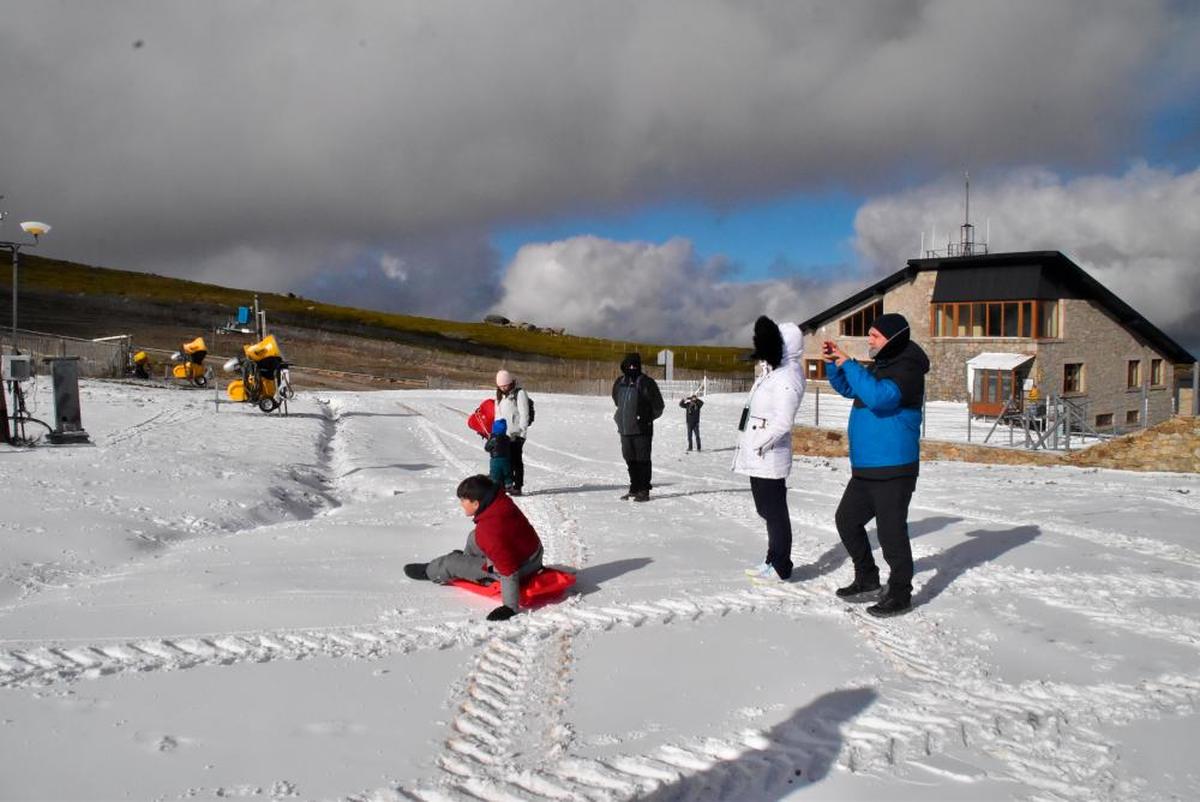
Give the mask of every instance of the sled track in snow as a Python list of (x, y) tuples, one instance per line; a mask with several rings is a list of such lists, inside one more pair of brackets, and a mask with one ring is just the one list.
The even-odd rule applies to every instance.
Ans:
[(171, 407), (155, 414), (146, 419), (126, 428), (113, 432), (106, 436), (101, 445), (107, 447), (117, 445), (132, 440), (139, 440), (143, 435), (160, 428), (184, 423), (200, 418), (203, 411), (181, 407)]
[(552, 607), (540, 609), (500, 626), (486, 621), (448, 622), (404, 628), (378, 627), (349, 627), (194, 635), (182, 637), (100, 641), (92, 643), (11, 641), (0, 645), (0, 687), (31, 687), (93, 679), (119, 673), (185, 669), (194, 667), (326, 657), (368, 659), (399, 653), (484, 645), (502, 629), (544, 639), (563, 633), (669, 624), (678, 619), (691, 620), (759, 610), (785, 611), (807, 609), (807, 600), (788, 590), (763, 589), (694, 598), (674, 598), (631, 604), (584, 607), (576, 596)]

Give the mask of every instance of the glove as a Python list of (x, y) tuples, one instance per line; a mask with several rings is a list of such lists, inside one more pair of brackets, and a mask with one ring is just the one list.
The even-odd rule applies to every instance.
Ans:
[(505, 621), (517, 614), (516, 611), (507, 606), (503, 605), (496, 608), (489, 613), (486, 618), (489, 621)]

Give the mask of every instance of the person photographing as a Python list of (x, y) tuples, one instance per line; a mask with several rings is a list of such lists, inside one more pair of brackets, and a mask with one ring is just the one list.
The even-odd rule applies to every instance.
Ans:
[[(831, 340), (822, 343), (828, 381), (834, 390), (853, 401), (848, 427), (851, 476), (834, 517), (838, 533), (854, 566), (854, 581), (836, 590), (837, 596), (854, 602), (876, 601), (866, 612), (881, 618), (902, 613), (911, 607), (913, 564), (907, 524), (908, 510), (919, 472), (920, 440), (925, 378), (930, 366), (928, 356), (911, 338), (907, 320), (901, 314), (889, 313), (876, 318), (868, 333), (870, 365), (860, 364)], [(883, 592), (865, 526), (874, 518), (879, 542), (890, 573)]]

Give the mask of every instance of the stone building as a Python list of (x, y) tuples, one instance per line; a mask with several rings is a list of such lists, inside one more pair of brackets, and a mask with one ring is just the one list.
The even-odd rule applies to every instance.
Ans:
[(926, 350), (933, 365), (927, 380), (927, 399), (969, 401), (974, 415), (995, 416), (1029, 402), (1029, 398), (1063, 397), (1086, 409), (1091, 424), (1100, 430), (1120, 430), (1152, 425), (1170, 417), (1176, 409), (1175, 384), (1176, 365), (1195, 365), (1191, 354), (1059, 251), (1040, 251), (910, 259), (904, 268), (800, 324), (805, 336), (805, 372), (811, 380), (825, 377), (820, 343), (832, 339), (857, 358), (867, 358), (866, 334), (875, 318), (885, 312), (901, 312), (910, 322), (912, 338)]

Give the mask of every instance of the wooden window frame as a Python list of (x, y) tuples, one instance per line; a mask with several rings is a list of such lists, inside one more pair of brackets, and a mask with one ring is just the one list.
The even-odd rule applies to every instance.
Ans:
[(1127, 360), (1126, 371), (1126, 390), (1137, 390), (1141, 388), (1142, 384), (1142, 361), (1140, 358)]
[[(1151, 387), (1161, 388), (1166, 386), (1166, 379), (1165, 360), (1161, 358), (1151, 358), (1149, 378)], [(1158, 380), (1156, 381), (1156, 375)]]
[[(839, 319), (839, 331), (841, 337), (866, 337), (869, 330), (875, 319), (884, 314), (883, 299), (881, 298)], [(855, 334), (847, 330), (855, 328), (858, 322), (861, 327), (861, 334)], [(866, 319), (867, 313), (872, 313), (869, 324)]]
[[(967, 301), (930, 303), (930, 336), (957, 339), (1010, 339), (1035, 340), (1043, 338), (1040, 329), (1040, 311), (1043, 304), (1051, 303), (1057, 305), (1057, 301), (1018, 300), (1014, 301)], [(1017, 334), (1005, 333), (1010, 315), (1015, 315), (1016, 323), (1011, 327)]]
[[(1086, 393), (1086, 363), (1082, 362), (1064, 362), (1062, 370), (1062, 391), (1063, 395), (1081, 395)], [(1073, 389), (1068, 388), (1067, 368), (1078, 366), (1077, 379), (1077, 387)]]

